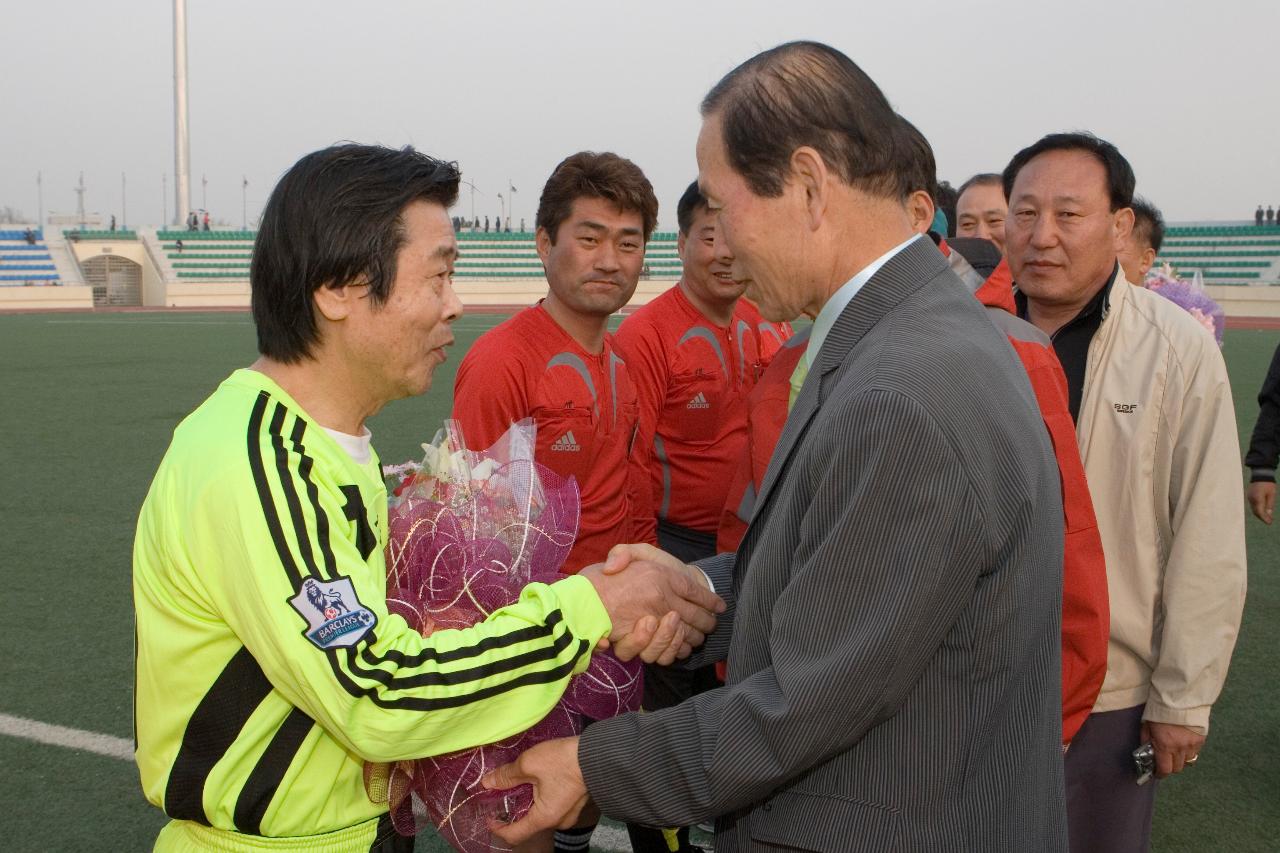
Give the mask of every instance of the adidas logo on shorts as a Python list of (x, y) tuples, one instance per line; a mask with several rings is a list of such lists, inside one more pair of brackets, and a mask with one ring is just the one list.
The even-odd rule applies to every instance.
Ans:
[(552, 443), (550, 448), (552, 451), (569, 452), (578, 452), (581, 448), (572, 432), (573, 431), (569, 431)]
[(710, 405), (704, 394), (700, 391), (687, 405), (687, 409), (709, 409)]

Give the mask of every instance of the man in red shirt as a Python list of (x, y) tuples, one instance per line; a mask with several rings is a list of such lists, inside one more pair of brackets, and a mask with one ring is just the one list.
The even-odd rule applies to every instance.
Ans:
[(536, 242), (550, 286), (547, 297), (481, 336), (469, 350), (457, 371), (453, 417), (460, 422), (466, 442), (474, 448), (489, 447), (515, 422), (532, 417), (537, 427), (535, 459), (558, 474), (575, 477), (581, 491), (582, 510), (578, 538), (562, 570), (569, 574), (602, 560), (617, 541), (653, 541), (646, 476), (637, 454), (638, 415), (635, 387), (607, 329), (608, 318), (629, 301), (637, 285), (647, 241), (656, 224), (658, 204), (648, 180), (634, 163), (611, 153), (580, 152), (559, 163), (544, 188), (536, 219)]
[[(558, 164), (543, 190), (536, 217), (536, 244), (549, 284), (548, 296), (478, 338), (461, 362), (455, 382), (453, 416), (460, 424), (469, 447), (489, 447), (514, 423), (530, 417), (537, 424), (535, 460), (560, 475), (576, 478), (582, 495), (578, 538), (561, 571), (571, 573), (603, 560), (615, 542), (654, 542), (647, 474), (639, 456), (636, 389), (607, 329), (608, 318), (629, 301), (638, 283), (647, 242), (656, 225), (658, 204), (649, 181), (635, 164), (613, 153), (579, 152)], [(585, 814), (581, 827), (556, 834), (556, 851), (586, 851), (595, 823)]]
[(617, 342), (627, 363), (639, 402), (640, 446), (647, 461), (659, 547), (688, 562), (715, 554), (715, 533), (724, 497), (724, 484), (746, 447), (746, 398), (757, 377), (759, 366), (759, 333), (754, 311), (741, 304), (743, 285), (734, 281), (729, 273), (733, 258), (717, 234), (716, 222), (695, 182), (689, 186), (678, 203), (678, 250), (683, 261), (683, 275), (679, 283), (628, 317), (617, 332)]
[[(687, 563), (714, 555), (725, 486), (747, 448), (747, 397), (760, 371), (760, 314), (740, 300), (745, 286), (729, 276), (733, 258), (719, 234), (715, 217), (694, 181), (677, 202), (678, 248), (684, 270), (679, 283), (628, 317), (616, 335), (638, 393), (640, 430), (637, 444), (646, 456), (658, 546)], [(651, 711), (669, 707), (717, 685), (714, 664), (695, 670), (654, 665), (645, 668), (644, 709)], [(629, 825), (633, 849), (640, 853), (665, 853), (672, 848), (658, 830)], [(681, 828), (673, 849), (688, 850), (687, 829)]]

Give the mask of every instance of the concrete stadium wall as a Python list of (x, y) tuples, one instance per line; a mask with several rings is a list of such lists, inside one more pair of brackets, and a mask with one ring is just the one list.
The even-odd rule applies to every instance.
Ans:
[(1227, 318), (1280, 318), (1280, 287), (1272, 285), (1213, 285), (1205, 287), (1206, 293), (1221, 305)]
[[(465, 306), (530, 306), (547, 294), (548, 285), (544, 278), (517, 280), (455, 280), (455, 289)], [(169, 283), (164, 304), (170, 307), (192, 308), (205, 307), (248, 307), (250, 303), (250, 289), (247, 281), (229, 281), (231, 282)], [(640, 281), (629, 305), (634, 307), (645, 304), (675, 284), (674, 280), (651, 280)]]
[(61, 286), (51, 285), (49, 286), (34, 286), (0, 287), (0, 311), (57, 310), (91, 310), (93, 306), (92, 287), (85, 285), (69, 285)]

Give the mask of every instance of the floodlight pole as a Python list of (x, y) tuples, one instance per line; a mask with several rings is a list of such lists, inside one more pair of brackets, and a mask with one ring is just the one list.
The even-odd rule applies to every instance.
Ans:
[(186, 0), (174, 0), (174, 85), (175, 109), (175, 225), (179, 217), (185, 217), (190, 208), (189, 133), (187, 76)]
[(510, 222), (514, 219), (514, 197), (517, 191), (514, 187), (510, 178), (508, 180), (508, 188), (509, 192), (508, 197), (508, 227), (510, 226)]
[(471, 208), (471, 227), (474, 228), (475, 218), (475, 196), (477, 189), (473, 182), (467, 181), (460, 182), (470, 188)]

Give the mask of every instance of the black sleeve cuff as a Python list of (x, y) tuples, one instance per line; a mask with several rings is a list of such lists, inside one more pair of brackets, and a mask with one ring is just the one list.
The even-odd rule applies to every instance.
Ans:
[(1251, 469), (1250, 482), (1276, 482), (1276, 470), (1273, 468), (1265, 468), (1255, 467)]

